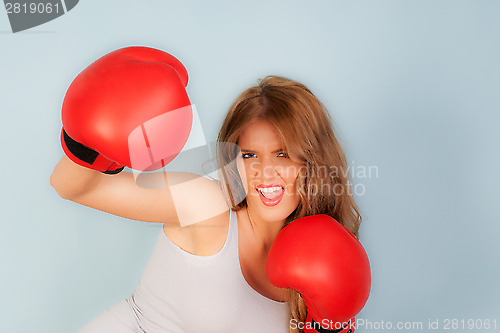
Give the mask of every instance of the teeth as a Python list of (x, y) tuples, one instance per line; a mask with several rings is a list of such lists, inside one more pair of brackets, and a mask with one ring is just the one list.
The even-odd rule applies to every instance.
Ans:
[(269, 187), (267, 188), (259, 188), (258, 190), (262, 193), (269, 193), (271, 192), (278, 191), (282, 190), (282, 187)]
[(269, 187), (267, 188), (259, 188), (257, 189), (260, 193), (262, 195), (268, 199), (273, 200), (280, 196), (283, 190), (283, 188), (281, 187)]

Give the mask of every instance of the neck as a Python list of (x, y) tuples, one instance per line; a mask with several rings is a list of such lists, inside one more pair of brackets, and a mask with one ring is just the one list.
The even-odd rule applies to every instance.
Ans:
[(276, 237), (281, 230), (283, 226), (285, 221), (266, 221), (256, 214), (252, 213), (251, 209), (247, 206), (246, 210), (249, 221), (255, 236), (258, 242), (262, 244), (267, 251), (269, 250)]

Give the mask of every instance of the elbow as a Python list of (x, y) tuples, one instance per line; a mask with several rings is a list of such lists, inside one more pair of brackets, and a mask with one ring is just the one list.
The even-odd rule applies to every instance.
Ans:
[(65, 197), (63, 195), (62, 191), (60, 191), (60, 189), (58, 185), (58, 183), (53, 173), (50, 177), (50, 184), (52, 187), (61, 198), (65, 199)]
[(64, 190), (64, 182), (61, 181), (57, 175), (53, 172), (50, 177), (50, 184), (52, 187), (56, 192), (62, 199), (71, 200), (72, 200), (72, 197), (69, 192)]

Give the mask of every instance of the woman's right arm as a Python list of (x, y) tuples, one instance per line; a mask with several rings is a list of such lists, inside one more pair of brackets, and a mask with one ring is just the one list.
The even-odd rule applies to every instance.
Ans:
[(182, 226), (197, 223), (215, 216), (228, 209), (221, 191), (216, 182), (210, 180), (192, 173), (178, 172), (164, 172), (144, 173), (140, 175), (140, 185), (138, 185), (133, 173), (123, 171), (114, 175), (109, 175), (80, 166), (64, 156), (55, 167), (49, 181), (53, 187), (62, 198), (93, 208), (119, 216), (130, 219), (147, 222), (165, 223)]
[(83, 167), (73, 162), (68, 157), (64, 156), (55, 167), (50, 178), (51, 185), (62, 198), (76, 202), (83, 205), (126, 218), (148, 222), (177, 223), (177, 215), (166, 179), (163, 187), (159, 189), (149, 189), (137, 185), (131, 172), (124, 172), (114, 175), (108, 175), (101, 172)]

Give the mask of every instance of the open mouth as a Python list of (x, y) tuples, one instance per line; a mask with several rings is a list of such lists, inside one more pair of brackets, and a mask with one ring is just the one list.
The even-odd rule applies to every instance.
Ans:
[(281, 200), (284, 194), (285, 190), (284, 186), (278, 185), (273, 185), (269, 186), (261, 185), (257, 187), (256, 188), (256, 189), (262, 202), (267, 206), (274, 206), (278, 204)]

